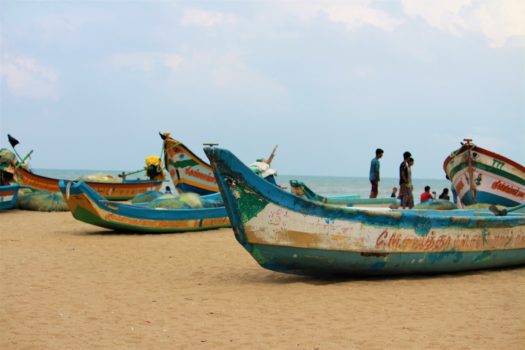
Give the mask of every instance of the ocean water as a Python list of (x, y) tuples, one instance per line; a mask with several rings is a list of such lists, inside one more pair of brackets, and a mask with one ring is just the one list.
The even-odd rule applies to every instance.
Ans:
[[(364, 198), (368, 198), (370, 191), (370, 184), (368, 178), (362, 177), (340, 177), (318, 176), (290, 175), (278, 175), (276, 179), (279, 185), (289, 188), (289, 181), (293, 179), (298, 180), (303, 182), (314, 191), (319, 194), (327, 196), (351, 194), (357, 194)], [(98, 174), (110, 174), (116, 177), (121, 171), (95, 170), (55, 169), (34, 169), (35, 173), (45, 176), (54, 178), (73, 179), (85, 175)], [(414, 198), (416, 203), (419, 202), (419, 197), (427, 184), (431, 187), (431, 191), (436, 191), (438, 196), (444, 188), (450, 188), (450, 182), (445, 179), (414, 179)], [(398, 179), (394, 178), (382, 178), (379, 187), (379, 197), (390, 197), (391, 191), (394, 186), (399, 188)], [(146, 179), (144, 173), (139, 173), (126, 177), (130, 179)], [(166, 180), (164, 186), (173, 187), (170, 180)]]

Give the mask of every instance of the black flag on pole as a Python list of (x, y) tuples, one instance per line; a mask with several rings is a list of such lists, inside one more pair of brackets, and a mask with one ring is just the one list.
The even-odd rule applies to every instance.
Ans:
[(19, 144), (19, 141), (13, 137), (9, 134), (7, 134), (9, 142), (13, 148), (18, 144)]

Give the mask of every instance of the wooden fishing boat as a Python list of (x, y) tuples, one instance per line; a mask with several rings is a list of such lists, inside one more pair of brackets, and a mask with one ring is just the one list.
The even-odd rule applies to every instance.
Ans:
[(12, 209), (15, 205), (17, 200), (18, 194), (18, 192), (21, 187), (18, 185), (6, 185), (4, 186), (0, 186), (0, 210), (5, 210)]
[(231, 226), (224, 207), (187, 209), (153, 209), (145, 206), (120, 203), (106, 200), (84, 182), (69, 182), (61, 180), (59, 184), (60, 190), (64, 196), (72, 214), (78, 220), (90, 224), (114, 230), (136, 232), (151, 233), (174, 232), (200, 231)]
[(525, 167), (503, 156), (480, 147), (472, 143), (472, 139), (465, 139), (461, 147), (448, 156), (444, 162), (444, 170), (450, 180), (463, 205), (470, 205), (478, 203), (483, 203), (508, 206), (513, 206), (525, 203)]
[(512, 212), (504, 216), (497, 216), (489, 211), (454, 210), (450, 211), (418, 210), (393, 210), (385, 208), (356, 209), (313, 202), (294, 195), (270, 184), (254, 174), (231, 153), (225, 149), (206, 147), (205, 152), (210, 160), (237, 239), (262, 267), (280, 272), (315, 275), (342, 274), (379, 275), (462, 271), (525, 264), (525, 214)]
[[(159, 190), (162, 184), (162, 180), (125, 180), (121, 182), (94, 182), (90, 181), (86, 183), (95, 191), (107, 199), (110, 200), (122, 201), (129, 200), (137, 195), (148, 191)], [(52, 192), (59, 192), (59, 181), (62, 179), (51, 178), (36, 174), (22, 167), (16, 168), (17, 183), (29, 186), (36, 189), (45, 190)]]
[(327, 197), (317, 194), (302, 182), (297, 180), (290, 180), (291, 192), (295, 195), (299, 196), (311, 201), (322, 203), (352, 207), (386, 207), (398, 205), (399, 201), (394, 198), (361, 198), (357, 195), (351, 194), (352, 195), (333, 196)]
[(196, 155), (182, 143), (170, 137), (170, 133), (162, 133), (161, 137), (164, 143), (164, 161), (166, 169), (168, 172), (176, 189), (182, 193), (187, 192), (191, 192), (203, 195), (220, 192), (219, 191), (215, 178), (209, 164)]

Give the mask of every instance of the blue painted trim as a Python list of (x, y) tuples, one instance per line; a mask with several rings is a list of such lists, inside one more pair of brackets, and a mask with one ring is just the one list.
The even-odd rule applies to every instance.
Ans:
[(198, 187), (183, 183), (180, 183), (175, 186), (179, 192), (187, 193), (188, 192), (197, 193), (195, 194), (203, 195), (214, 194), (218, 192), (212, 191), (211, 191)]
[(470, 191), (467, 191), (461, 198), (461, 202), (465, 205), (470, 205), (478, 203), (501, 205), (511, 207), (521, 204), (520, 203), (492, 193), (481, 191), (477, 192), (476, 200), (473, 200), (473, 196), (472, 196)]

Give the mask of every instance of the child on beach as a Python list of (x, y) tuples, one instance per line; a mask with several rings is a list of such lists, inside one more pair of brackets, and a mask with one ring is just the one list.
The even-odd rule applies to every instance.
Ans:
[(391, 198), (396, 198), (397, 196), (397, 191), (398, 191), (397, 187), (393, 187), (392, 189)]

